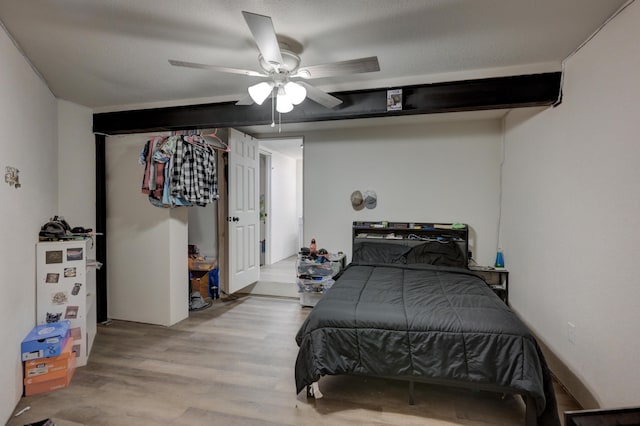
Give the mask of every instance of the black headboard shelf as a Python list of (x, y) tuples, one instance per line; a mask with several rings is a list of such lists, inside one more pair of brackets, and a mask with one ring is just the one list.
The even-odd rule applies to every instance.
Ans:
[(352, 239), (354, 246), (358, 242), (379, 240), (377, 241), (394, 242), (405, 245), (410, 245), (417, 244), (423, 241), (435, 240), (444, 241), (455, 241), (460, 247), (465, 257), (468, 257), (469, 244), (468, 240), (469, 236), (469, 228), (467, 224), (457, 223), (445, 223), (435, 222), (431, 223), (419, 222), (354, 221), (352, 228)]

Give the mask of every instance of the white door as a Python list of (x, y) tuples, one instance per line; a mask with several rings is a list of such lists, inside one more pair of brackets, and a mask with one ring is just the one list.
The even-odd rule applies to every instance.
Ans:
[(228, 226), (229, 280), (229, 293), (233, 293), (259, 280), (260, 269), (259, 260), (259, 252), (260, 248), (259, 239), (260, 222), (259, 217), (259, 142), (254, 138), (232, 129), (229, 136), (229, 144), (230, 148), (228, 178), (229, 186), (228, 213), (227, 222)]

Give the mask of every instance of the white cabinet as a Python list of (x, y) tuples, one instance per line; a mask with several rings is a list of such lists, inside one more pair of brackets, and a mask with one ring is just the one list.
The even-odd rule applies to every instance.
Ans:
[(36, 277), (37, 283), (37, 325), (67, 319), (71, 324), (71, 335), (74, 339), (73, 351), (76, 352), (76, 366), (82, 366), (86, 364), (96, 333), (96, 305), (95, 301), (96, 271), (95, 267), (97, 263), (93, 258), (93, 242), (87, 238), (78, 240), (43, 242), (38, 242), (36, 255), (37, 269)]

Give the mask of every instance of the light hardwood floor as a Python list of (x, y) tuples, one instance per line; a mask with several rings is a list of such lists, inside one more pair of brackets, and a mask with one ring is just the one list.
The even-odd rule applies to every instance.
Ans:
[[(293, 337), (310, 309), (301, 307), (296, 299), (247, 296), (231, 301), (216, 301), (211, 308), (191, 313), (188, 319), (170, 328), (114, 320), (109, 326), (100, 326), (88, 365), (77, 369), (69, 388), (21, 399), (15, 412), (29, 406), (30, 410), (19, 416), (10, 418), (8, 425), (21, 425), (51, 417), (57, 426), (90, 425), (426, 425), (524, 425), (524, 405), (519, 397), (420, 384), (415, 387), (416, 406), (407, 405), (408, 384), (403, 382), (346, 376), (321, 378), (320, 386), (325, 398), (307, 401), (304, 392), (296, 396), (293, 374), (297, 348)], [(560, 387), (556, 387), (560, 412), (579, 408)]]
[(297, 256), (295, 255), (281, 260), (273, 264), (260, 266), (260, 279), (262, 280), (281, 283), (295, 283), (296, 277), (296, 264)]
[(297, 256), (291, 256), (273, 264), (260, 266), (260, 278), (258, 282), (247, 287), (242, 291), (248, 294), (255, 295), (272, 296), (298, 298), (298, 289), (296, 283), (296, 262)]

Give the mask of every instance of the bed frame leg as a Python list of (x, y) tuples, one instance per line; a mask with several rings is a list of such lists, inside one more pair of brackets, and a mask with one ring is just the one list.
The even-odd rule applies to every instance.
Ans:
[(535, 402), (534, 398), (528, 395), (527, 396), (523, 396), (525, 401), (526, 411), (525, 418), (525, 422), (526, 426), (537, 426), (537, 414)]
[(409, 381), (409, 405), (415, 405), (414, 392), (414, 381)]
[(310, 398), (319, 399), (323, 397), (323, 395), (320, 391), (319, 387), (318, 382), (315, 382), (310, 385), (306, 385), (306, 392), (307, 398)]

